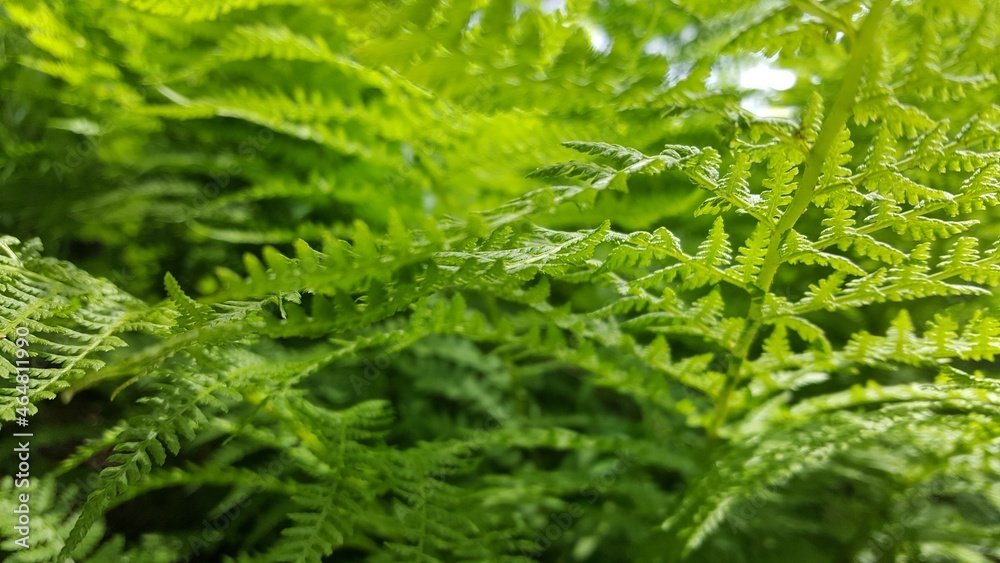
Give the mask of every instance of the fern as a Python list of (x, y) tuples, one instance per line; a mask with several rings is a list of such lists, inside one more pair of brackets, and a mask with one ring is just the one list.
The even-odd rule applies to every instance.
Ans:
[[(3, 480), (3, 550), (11, 561), (559, 561), (991, 561), (1000, 557), (1000, 477), (994, 464), (1000, 415), (997, 220), (1000, 136), (996, 67), (1000, 10), (987, 0), (893, 2), (889, 0), (629, 3), (411, 0), (368, 2), (127, 1), (72, 4), (12, 0), (1, 11), (0, 181), (10, 213), (1, 217), (0, 288), (3, 423), (31, 424), (32, 548), (18, 549), (13, 508), (21, 487)], [(747, 88), (738, 77), (758, 66), (794, 72), (788, 90)]]

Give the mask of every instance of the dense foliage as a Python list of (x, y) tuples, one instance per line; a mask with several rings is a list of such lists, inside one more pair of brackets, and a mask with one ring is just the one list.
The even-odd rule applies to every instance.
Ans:
[[(15, 544), (19, 487), (10, 476), (0, 482), (0, 536), (6, 561), (969, 561), (1000, 561), (1000, 386), (993, 360), (1000, 351), (998, 211), (1000, 200), (1000, 5), (990, 0), (675, 0), (671, 2), (461, 0), (345, 1), (295, 0), (8, 0), (0, 7), (0, 233), (0, 369), (8, 381), (0, 395), (4, 474), (17, 472), (13, 421), (27, 417), (32, 432), (30, 549)], [(747, 67), (762, 64), (795, 71), (796, 83), (785, 91), (748, 89), (737, 79)], [(18, 347), (30, 350), (30, 370), (17, 370)]]

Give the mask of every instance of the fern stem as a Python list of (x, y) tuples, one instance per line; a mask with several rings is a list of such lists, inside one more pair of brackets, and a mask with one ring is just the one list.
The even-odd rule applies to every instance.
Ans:
[(22, 266), (23, 264), (19, 258), (6, 243), (0, 241), (0, 247), (14, 262), (17, 266)]
[(865, 64), (874, 44), (881, 19), (892, 0), (874, 0), (869, 13), (864, 22), (844, 72), (844, 77), (834, 102), (822, 125), (819, 135), (807, 158), (804, 169), (793, 198), (782, 214), (771, 236), (766, 256), (757, 278), (755, 286), (750, 288), (752, 294), (746, 317), (747, 321), (742, 330), (727, 370), (725, 385), (717, 400), (713, 417), (707, 428), (708, 436), (717, 439), (719, 430), (726, 420), (733, 394), (739, 383), (743, 365), (747, 361), (750, 349), (761, 330), (763, 306), (781, 261), (780, 246), (784, 235), (791, 230), (806, 211), (812, 201), (821, 178), (824, 164), (840, 133), (850, 117), (860, 84)]
[(761, 269), (757, 285), (766, 293), (769, 289), (778, 266), (781, 237), (792, 228), (805, 212), (812, 200), (822, 173), (823, 165), (838, 136), (850, 117), (866, 60), (873, 47), (880, 18), (892, 0), (876, 0), (862, 28), (857, 45), (845, 70), (843, 82), (833, 106), (823, 124), (815, 145), (810, 152), (803, 174), (792, 200), (778, 222), (775, 235), (770, 242), (767, 259)]

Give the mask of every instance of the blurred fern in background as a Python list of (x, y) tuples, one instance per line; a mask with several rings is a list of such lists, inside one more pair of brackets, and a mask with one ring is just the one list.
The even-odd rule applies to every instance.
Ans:
[[(2, 5), (0, 148), (0, 333), (27, 327), (31, 341), (32, 549), (16, 547), (14, 480), (0, 480), (0, 534), (7, 561), (1000, 561), (1000, 386), (993, 361), (1000, 347), (995, 287), (1000, 284), (1000, 114), (997, 75), (1000, 12), (992, 0), (803, 0), (627, 2), (212, 0), (92, 0), (69, 3), (17, 0)], [(0, 339), (6, 385), (0, 398), (4, 430), (16, 416), (14, 341)], [(794, 80), (751, 89), (754, 71)]]

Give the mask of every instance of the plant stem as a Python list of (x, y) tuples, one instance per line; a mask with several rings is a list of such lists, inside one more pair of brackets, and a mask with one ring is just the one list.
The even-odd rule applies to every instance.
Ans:
[(771, 236), (766, 256), (757, 278), (755, 286), (751, 288), (751, 299), (746, 317), (747, 321), (742, 330), (727, 370), (725, 385), (715, 404), (715, 413), (707, 428), (709, 437), (717, 438), (720, 427), (725, 423), (735, 390), (742, 379), (742, 372), (751, 348), (763, 325), (762, 314), (766, 296), (770, 290), (774, 277), (781, 262), (780, 247), (784, 235), (791, 230), (808, 208), (814, 196), (823, 172), (823, 167), (840, 134), (852, 112), (866, 61), (874, 46), (880, 21), (892, 0), (874, 0), (870, 11), (863, 24), (844, 72), (844, 77), (834, 102), (823, 123), (815, 144), (810, 151), (798, 186), (791, 201), (782, 214)]
[(6, 243), (0, 241), (0, 249), (2, 249), (18, 266), (22, 266), (23, 264), (19, 258), (11, 249)]

